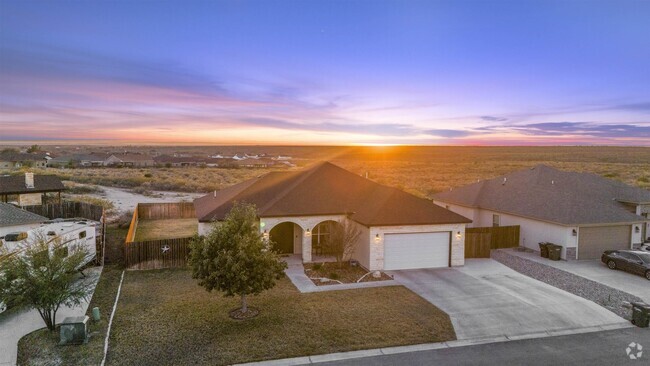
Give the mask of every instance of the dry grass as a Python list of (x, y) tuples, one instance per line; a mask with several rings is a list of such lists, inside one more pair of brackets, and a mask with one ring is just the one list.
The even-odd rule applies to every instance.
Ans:
[(134, 241), (144, 241), (191, 237), (198, 233), (198, 220), (194, 218), (190, 219), (167, 219), (145, 220), (139, 220)]
[[(87, 314), (91, 319), (89, 323), (90, 338), (87, 344), (79, 346), (58, 346), (59, 337), (58, 328), (55, 333), (45, 329), (38, 330), (23, 337), (18, 343), (18, 365), (100, 365), (103, 354), (104, 340), (108, 324), (108, 318), (116, 295), (122, 269), (116, 266), (104, 266), (104, 268), (89, 307)], [(91, 313), (94, 306), (100, 307), (102, 317), (99, 322), (93, 321)]]
[[(303, 166), (321, 160), (328, 160), (358, 174), (369, 173), (369, 178), (381, 183), (400, 188), (423, 197), (440, 191), (485, 179), (492, 178), (516, 170), (539, 164), (546, 164), (560, 169), (594, 173), (632, 185), (650, 189), (650, 148), (644, 147), (285, 147), (259, 148), (273, 150), (275, 154), (293, 155), (307, 159), (295, 161)], [(147, 190), (159, 190), (205, 192), (223, 188), (265, 173), (272, 169), (175, 168), (128, 168), (48, 169), (44, 172), (59, 175), (65, 179), (78, 182)]]
[(286, 277), (280, 280), (277, 287), (249, 300), (250, 305), (261, 309), (257, 318), (241, 321), (230, 319), (227, 312), (239, 306), (239, 299), (225, 298), (218, 294), (205, 292), (186, 270), (161, 270), (157, 271), (127, 272), (118, 310), (114, 321), (108, 365), (218, 365), (371, 348), (450, 340), (456, 338), (448, 315), (403, 287), (392, 287), (341, 291), (313, 294), (300, 294)]

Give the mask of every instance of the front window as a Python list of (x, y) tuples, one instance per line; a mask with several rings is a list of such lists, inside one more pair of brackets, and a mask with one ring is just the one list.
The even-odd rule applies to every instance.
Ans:
[(650, 254), (642, 253), (644, 254), (638, 254), (636, 255), (642, 259), (645, 263), (650, 263)]
[(326, 221), (328, 222), (323, 222), (314, 227), (312, 231), (312, 247), (313, 251), (317, 254), (325, 254), (327, 248), (327, 244), (329, 240), (332, 226), (334, 222)]

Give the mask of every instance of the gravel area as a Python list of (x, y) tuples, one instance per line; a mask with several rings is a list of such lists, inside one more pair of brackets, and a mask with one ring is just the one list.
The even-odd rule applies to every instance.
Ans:
[(506, 251), (498, 250), (494, 250), (491, 255), (493, 259), (525, 275), (596, 303), (603, 307), (624, 318), (629, 320), (631, 316), (631, 310), (624, 304), (632, 302), (638, 302), (642, 301), (640, 298), (630, 294), (568, 272), (536, 262), (510, 254)]

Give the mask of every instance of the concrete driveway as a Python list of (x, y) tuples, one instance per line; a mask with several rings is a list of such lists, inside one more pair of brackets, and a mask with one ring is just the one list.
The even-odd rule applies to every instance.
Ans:
[(539, 253), (533, 253), (513, 251), (509, 251), (509, 253), (553, 267), (603, 284), (618, 290), (623, 291), (641, 298), (645, 302), (650, 304), (650, 282), (642, 276), (637, 275), (618, 270), (611, 270), (603, 263), (599, 260), (559, 261), (553, 261), (539, 257)]
[[(12, 366), (16, 364), (17, 360), (17, 345), (19, 340), (24, 336), (38, 329), (44, 328), (45, 324), (36, 310), (9, 309), (6, 313), (0, 314), (0, 366)], [(88, 300), (78, 307), (61, 307), (57, 313), (57, 323), (62, 322), (65, 317), (74, 316), (80, 316), (85, 315), (92, 293), (90, 293)], [(95, 285), (98, 281), (103, 267), (93, 267), (84, 271), (87, 277), (83, 280)], [(92, 291), (94, 292), (94, 286)]]
[(611, 328), (630, 326), (629, 322), (594, 303), (523, 275), (491, 259), (468, 259), (464, 267), (455, 268), (390, 271), (397, 281), (449, 314), (456, 331), (458, 339), (466, 339), (524, 335), (533, 333), (570, 331), (582, 328), (605, 326)]

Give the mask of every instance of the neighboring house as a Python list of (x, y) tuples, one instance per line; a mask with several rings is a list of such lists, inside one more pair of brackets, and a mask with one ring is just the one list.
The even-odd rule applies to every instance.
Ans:
[[(15, 202), (18, 206), (38, 205), (52, 201), (61, 202), (61, 193), (65, 188), (60, 179), (53, 175), (38, 175), (28, 172), (23, 175), (11, 176), (0, 176), (0, 202)], [(50, 193), (55, 193), (57, 197), (53, 199), (47, 195)]]
[(345, 219), (360, 229), (361, 235), (356, 244), (352, 257), (368, 270), (388, 270), (460, 266), (464, 264), (464, 226), (472, 221), (460, 215), (435, 205), (428, 201), (397, 189), (381, 185), (325, 161), (306, 170), (287, 172), (272, 172), (196, 199), (194, 203), (199, 223), (199, 233), (203, 235), (209, 232), (213, 222), (223, 220), (235, 202), (248, 202), (256, 205), (260, 222), (260, 230), (274, 242), (278, 251), (302, 255), (303, 262), (309, 262), (323, 250), (322, 245), (327, 239), (329, 226)]
[(45, 168), (50, 158), (47, 154), (43, 153), (27, 153), (13, 152), (9, 151), (9, 152), (0, 153), (0, 169), (15, 169), (23, 167)]
[(228, 163), (223, 165), (235, 166), (233, 167), (255, 168), (265, 168), (273, 166), (277, 163), (269, 158), (257, 158), (247, 157), (247, 158), (236, 160), (232, 160)]
[(111, 166), (138, 167), (151, 167), (155, 165), (154, 159), (150, 156), (145, 154), (129, 153), (124, 153), (120, 154), (112, 154), (105, 159), (104, 165)]
[(26, 211), (6, 203), (0, 203), (0, 237), (4, 237), (7, 233), (22, 232), (26, 232), (36, 228), (48, 220), (48, 218)]
[(48, 163), (49, 166), (63, 167), (68, 166), (95, 167), (100, 167), (105, 165), (105, 161), (108, 155), (104, 154), (94, 154), (78, 154), (64, 155), (57, 157), (51, 159)]
[(604, 250), (615, 249), (629, 249), (640, 245), (650, 234), (650, 191), (630, 186), (589, 173), (564, 172), (541, 164), (532, 168), (514, 172), (501, 177), (483, 181), (434, 195), (434, 203), (472, 219), (473, 227), (520, 225), (520, 245), (537, 250), (539, 242), (551, 242), (562, 246), (562, 259), (599, 259)]

